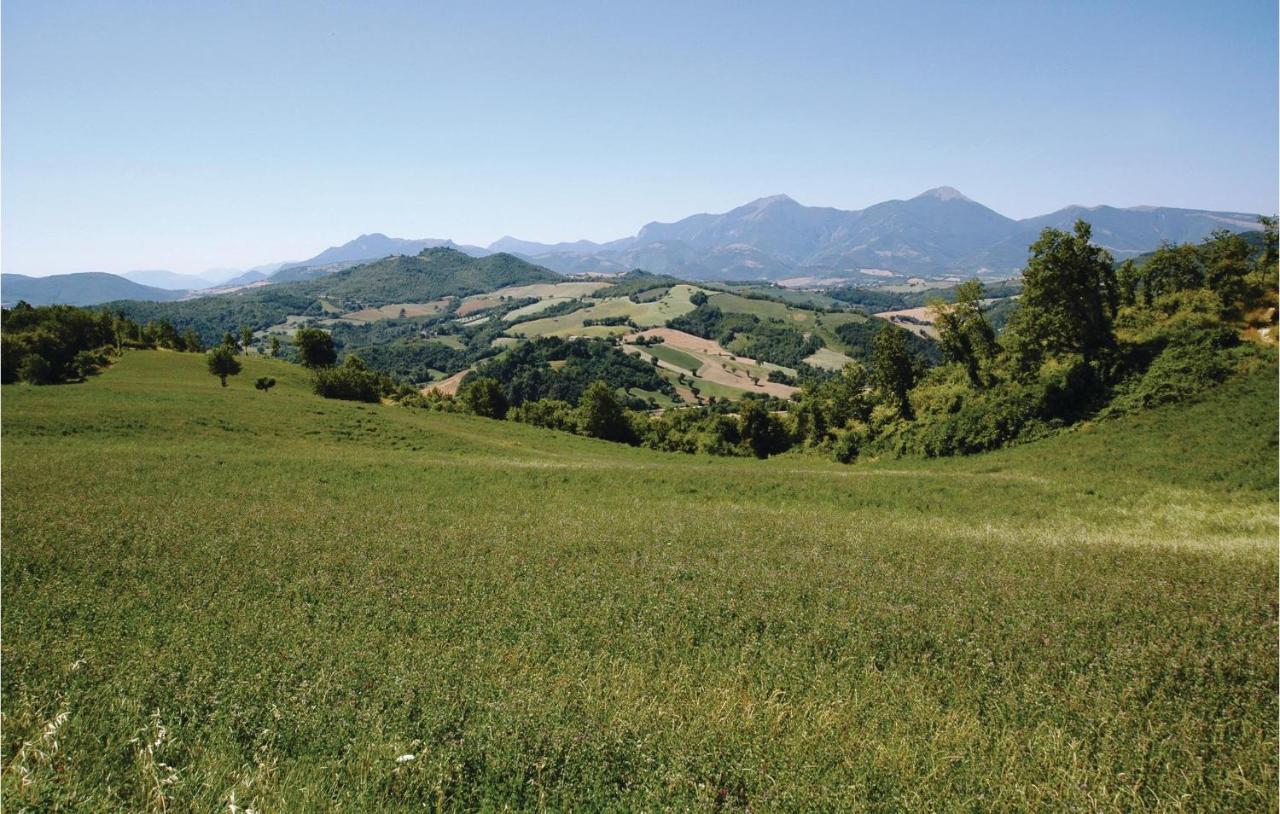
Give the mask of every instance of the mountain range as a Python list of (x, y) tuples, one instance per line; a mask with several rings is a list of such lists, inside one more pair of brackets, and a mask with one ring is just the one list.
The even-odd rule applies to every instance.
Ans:
[[(402, 239), (379, 233), (366, 234), (301, 261), (263, 265), (246, 271), (218, 270), (199, 275), (180, 275), (165, 271), (133, 271), (123, 275), (60, 275), (37, 295), (44, 301), (89, 304), (116, 299), (174, 299), (173, 290), (190, 293), (217, 286), (241, 286), (259, 282), (294, 282), (323, 276), (366, 262), (396, 255), (415, 256), (425, 249), (445, 247), (476, 257), (506, 252), (563, 274), (623, 272), (636, 268), (698, 280), (819, 280), (882, 281), (890, 277), (1016, 276), (1025, 262), (1028, 246), (1045, 226), (1069, 230), (1079, 217), (1093, 224), (1093, 239), (1120, 260), (1150, 251), (1164, 242), (1197, 242), (1218, 228), (1239, 232), (1257, 230), (1257, 214), (1158, 207), (1070, 206), (1045, 215), (1020, 220), (1009, 218), (944, 185), (906, 200), (889, 200), (858, 210), (806, 206), (785, 195), (767, 196), (720, 214), (696, 214), (671, 223), (650, 222), (634, 235), (603, 243), (582, 240), (549, 244), (505, 236), (486, 247), (459, 244), (444, 238)], [(22, 298), (14, 292), (34, 290), (17, 275), (4, 275), (2, 298), (6, 304)], [(128, 294), (105, 288), (104, 277), (169, 291)]]
[(632, 268), (709, 280), (804, 277), (883, 277), (885, 273), (931, 277), (978, 275), (996, 277), (1016, 276), (1026, 260), (1028, 246), (1045, 226), (1069, 230), (1079, 217), (1092, 223), (1094, 240), (1120, 260), (1155, 248), (1162, 242), (1197, 242), (1216, 229), (1247, 231), (1258, 228), (1256, 214), (1154, 207), (1070, 206), (1039, 217), (1015, 220), (974, 201), (951, 187), (939, 187), (907, 200), (890, 200), (859, 210), (804, 206), (784, 194), (762, 198), (721, 214), (696, 214), (672, 223), (649, 223), (634, 236), (601, 244), (588, 242), (541, 244), (505, 236), (488, 248), (508, 251), (563, 273), (626, 270)]

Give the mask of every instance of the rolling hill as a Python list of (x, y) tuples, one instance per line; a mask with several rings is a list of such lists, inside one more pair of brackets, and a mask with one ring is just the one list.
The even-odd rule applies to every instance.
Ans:
[(561, 281), (561, 275), (507, 254), (495, 254), (476, 259), (450, 247), (427, 248), (414, 256), (398, 255), (307, 280), (271, 285), (178, 302), (115, 301), (109, 306), (140, 322), (165, 318), (181, 328), (194, 327), (208, 343), (218, 340), (224, 332), (243, 325), (262, 330), (293, 315), (339, 313), (405, 302), (425, 302), (447, 297), (464, 297), (512, 285)]
[(491, 253), (478, 247), (460, 245), (446, 239), (412, 239), (392, 238), (380, 233), (362, 235), (341, 245), (331, 247), (306, 260), (282, 264), (279, 269), (268, 275), (273, 282), (289, 282), (316, 277), (366, 262), (398, 255), (413, 256), (429, 248), (450, 248), (476, 257)]
[(162, 302), (181, 298), (185, 292), (141, 284), (117, 275), (97, 272), (86, 272), (38, 277), (6, 273), (0, 276), (0, 298), (5, 306), (11, 306), (21, 300), (33, 305), (63, 304), (68, 305), (94, 305), (121, 299), (145, 300)]
[[(1103, 423), (1002, 452), (942, 461), (889, 460), (846, 467), (803, 455), (759, 461), (667, 454), (470, 416), (316, 398), (301, 368), (252, 355), (225, 390), (197, 354), (136, 351), (83, 385), (4, 385), (3, 529), (5, 802), (16, 809), (158, 810), (697, 810), (911, 810), (945, 799), (979, 810), (1275, 810), (1277, 793), (1276, 380), (1272, 369), (1221, 387), (1197, 402)], [(252, 388), (259, 375), (280, 382), (267, 394)]]

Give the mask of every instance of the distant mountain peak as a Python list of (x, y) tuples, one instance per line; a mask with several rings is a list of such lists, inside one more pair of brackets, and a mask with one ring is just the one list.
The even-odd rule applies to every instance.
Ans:
[(752, 207), (761, 208), (778, 204), (796, 204), (796, 200), (785, 194), (776, 194), (770, 196), (759, 198), (746, 205)]
[(942, 201), (949, 201), (956, 200), (964, 202), (972, 202), (972, 200), (953, 187), (947, 186), (942, 186), (930, 189), (920, 194), (917, 198), (930, 198)]

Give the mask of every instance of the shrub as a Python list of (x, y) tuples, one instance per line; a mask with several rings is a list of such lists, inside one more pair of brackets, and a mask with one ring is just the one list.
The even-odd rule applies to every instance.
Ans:
[(53, 382), (53, 368), (49, 361), (37, 353), (30, 353), (24, 357), (18, 368), (18, 378), (25, 382), (35, 385), (45, 385)]
[(273, 377), (259, 377), (255, 382), (255, 388), (261, 391), (266, 392), (275, 386), (276, 381)]
[(577, 415), (572, 404), (566, 401), (554, 399), (542, 399), (526, 402), (510, 410), (506, 417), (510, 420), (545, 428), (569, 432), (576, 432), (578, 428)]
[(837, 433), (832, 449), (834, 459), (838, 462), (847, 464), (853, 462), (869, 439), (870, 434), (869, 427), (863, 422), (852, 422), (850, 427)]
[(79, 351), (73, 358), (72, 366), (75, 376), (82, 379), (96, 372), (100, 368), (105, 366), (109, 361), (104, 351)]
[(378, 402), (383, 394), (391, 391), (393, 386), (391, 381), (385, 374), (367, 369), (358, 356), (348, 356), (342, 366), (317, 368), (313, 373), (313, 391), (322, 397), (367, 402)]
[(1103, 417), (1113, 417), (1161, 405), (1185, 400), (1226, 379), (1235, 367), (1231, 352), (1217, 343), (1210, 342), (1172, 343), (1160, 353), (1143, 374), (1130, 377), (1118, 387), (1112, 401), (1102, 413)]

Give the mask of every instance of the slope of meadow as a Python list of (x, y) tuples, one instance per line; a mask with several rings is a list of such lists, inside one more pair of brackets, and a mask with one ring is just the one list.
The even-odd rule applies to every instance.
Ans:
[[(626, 448), (506, 422), (316, 399), (299, 369), (257, 357), (223, 390), (196, 355), (136, 351), (85, 385), (3, 388), (3, 789), (9, 808), (106, 810), (639, 809), (1275, 810), (1277, 799), (1276, 379), (1271, 374), (1230, 383), (1199, 403), (1085, 428), (1037, 444), (968, 459), (880, 462), (848, 467), (791, 455), (765, 461), (686, 457)], [(272, 393), (254, 392), (251, 379), (269, 373), (281, 382)]]

